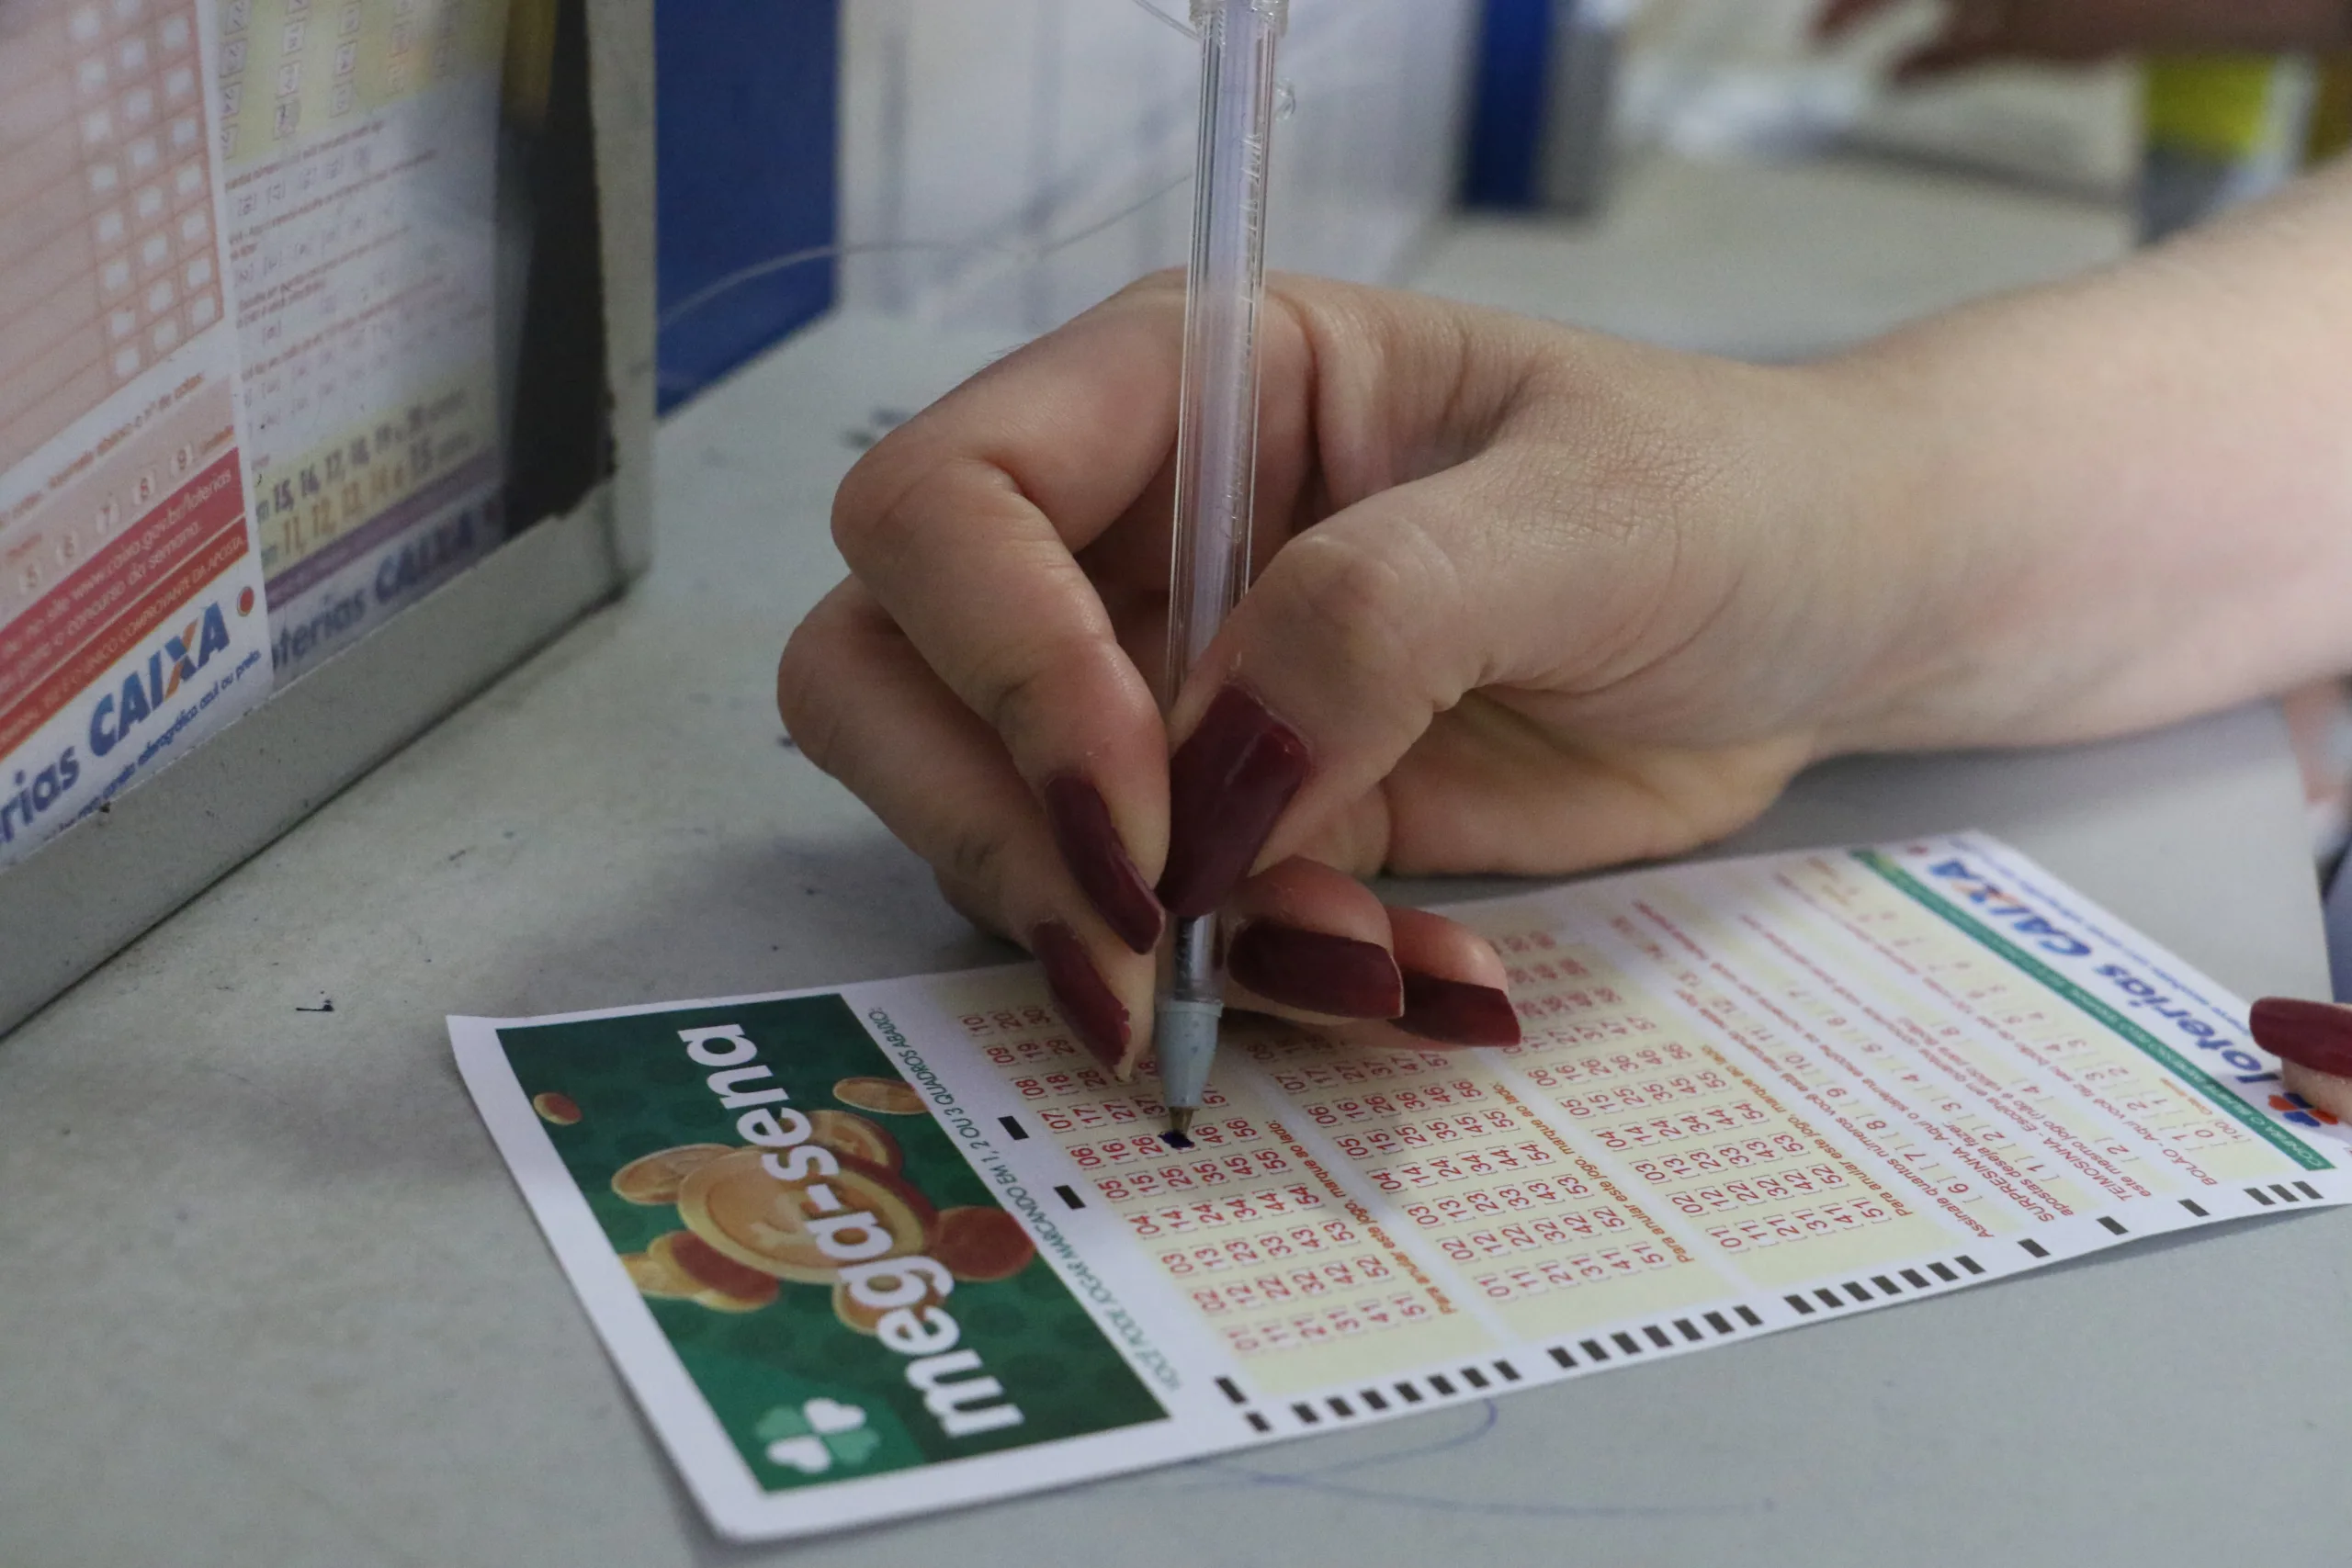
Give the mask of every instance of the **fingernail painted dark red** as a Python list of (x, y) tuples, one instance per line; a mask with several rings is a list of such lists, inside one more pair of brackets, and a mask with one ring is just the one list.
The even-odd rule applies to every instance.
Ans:
[(1387, 950), (1374, 943), (1260, 920), (1244, 928), (1231, 942), (1227, 958), (1228, 972), (1236, 981), (1272, 1002), (1340, 1018), (1394, 1019), (1406, 1004), (1400, 971)]
[(1042, 792), (1053, 835), (1063, 859), (1085, 894), (1116, 935), (1137, 953), (1150, 953), (1159, 941), (1165, 920), (1161, 904), (1127, 853), (1101, 792), (1086, 778), (1071, 773), (1047, 781)]
[(1437, 976), (1405, 968), (1401, 973), (1405, 1009), (1395, 1021), (1399, 1029), (1438, 1042), (1453, 1044), (1496, 1046), (1520, 1043), (1521, 1028), (1507, 993), (1498, 988)]
[(1170, 760), (1170, 840), (1167, 866), (1159, 886), (1159, 900), (1170, 912), (1188, 919), (1214, 912), (1250, 868), (1282, 813), (1306, 780), (1310, 763), (1305, 741), (1238, 686), (1227, 686), (1213, 702), (1200, 724)]
[(1050, 989), (1066, 1020), (1094, 1056), (1114, 1069), (1124, 1057), (1131, 1034), (1129, 1013), (1103, 979), (1073, 929), (1061, 921), (1049, 921), (1039, 924), (1031, 933), (1031, 948), (1042, 965)]
[(2296, 998), (2267, 998), (2256, 1001), (2251, 1010), (2250, 1029), (2258, 1044), (2282, 1058), (2314, 1071), (2339, 1077), (2352, 1077), (2352, 1009)]

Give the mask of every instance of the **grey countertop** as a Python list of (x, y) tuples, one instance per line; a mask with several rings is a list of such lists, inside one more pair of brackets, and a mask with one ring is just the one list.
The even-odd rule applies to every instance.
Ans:
[[(444, 1011), (513, 1014), (831, 983), (1007, 958), (945, 910), (922, 867), (785, 744), (769, 702), (774, 660), (791, 624), (837, 570), (823, 528), (831, 488), (879, 410), (916, 406), (1003, 344), (853, 319), (831, 322), (685, 411), (662, 434), (662, 558), (650, 579), (368, 777), (0, 1043), (0, 1559), (11, 1568), (751, 1563), (1417, 1562), (1467, 1549), (1584, 1563), (1790, 1562), (2340, 1562), (2352, 1217), (2330, 1213), (2137, 1249), (2010, 1283), (1439, 1415), (768, 1552), (722, 1548), (704, 1529), (600, 1350), (458, 1085), (439, 1020)], [(2260, 708), (2080, 752), (1843, 762), (1809, 775), (1744, 845), (1812, 843), (1974, 824), (1998, 830), (2237, 990), (2324, 992), (2325, 974), (2292, 773), (2275, 717)]]

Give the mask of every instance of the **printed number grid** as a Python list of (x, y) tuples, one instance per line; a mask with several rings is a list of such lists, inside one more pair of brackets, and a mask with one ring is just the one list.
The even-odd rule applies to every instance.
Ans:
[(220, 0), (221, 141), (225, 156), (235, 162), (292, 139), (321, 118), (332, 124), (454, 73), (458, 68), (465, 6), (422, 0)]
[(204, 132), (194, 0), (23, 0), (0, 61), (0, 469), (16, 464), (125, 383), (221, 318), (220, 260), (211, 215), (212, 175)]
[[(2156, 1061), (2088, 1026), (2086, 1020), (1947, 926), (1905, 921), (1902, 896), (1880, 880), (1808, 864), (1782, 876), (1785, 886), (1838, 921), (1849, 937), (1876, 951), (1927, 994), (1904, 1013), (1885, 1020), (1958, 1081), (2014, 1111), (2023, 1173), (2043, 1180), (2089, 1180), (2109, 1198), (2140, 1196), (2176, 1186), (2169, 1168), (2210, 1166), (2223, 1181), (2263, 1175), (2275, 1164), (2267, 1146), (2239, 1122), (2187, 1091)], [(2101, 1111), (2140, 1134), (2132, 1140), (2092, 1145), (2064, 1131), (2087, 1110)], [(2003, 1039), (2013, 1050), (2008, 1055), (1957, 1047), (1962, 1022)], [(2078, 1091), (2065, 1098), (2051, 1092), (2053, 1084)], [(2092, 1201), (2087, 1190), (2075, 1186), (2076, 1202)]]
[(434, 236), (449, 217), (425, 196), (448, 149), (420, 123), (375, 114), (473, 67), (501, 9), (490, 0), (220, 0), (220, 100), (247, 425), (255, 479), (254, 516), (271, 595), (290, 597), (334, 569), (388, 513), (433, 511), (495, 477), (494, 407), (480, 347), (488, 330), (486, 299)]
[(1303, 1031), (1266, 1031), (1246, 1037), (1245, 1050), (1297, 1104), (1297, 1115), (1339, 1151), (1348, 1171), (1382, 1195), (1476, 1296), (1497, 1303), (1608, 1281), (1673, 1264), (1682, 1253), (1640, 1209), (1600, 1185), (1603, 1179), (1480, 1065), (1495, 1055), (1406, 1050), (1346, 1052)]
[(1185, 1148), (1165, 1136), (1165, 1107), (1148, 1093), (1157, 1067), (1146, 1060), (1133, 1084), (1122, 1085), (1079, 1046), (1047, 1009), (1028, 1007), (964, 1016), (963, 1030), (1023, 1101), (1022, 1118), (1054, 1138), (1087, 1179), (1086, 1200), (1111, 1207), (1205, 1324), (1239, 1358), (1314, 1348), (1358, 1335), (1430, 1320), (1440, 1310), (1315, 1172), (1302, 1165), (1267, 1117), (1237, 1106), (1211, 1087)]
[[(1545, 1097), (1552, 1119), (1585, 1145), (1598, 1150), (1718, 1256), (1837, 1237), (1910, 1214), (1911, 1210), (1843, 1159), (1749, 1074), (1645, 997), (1598, 952), (1566, 950), (1540, 932), (1502, 942), (1526, 1025), (1524, 1043), (1498, 1053)], [(1689, 974), (1687, 1000), (1710, 1009), (1733, 1033), (1751, 1021), (1733, 1013), (1729, 998), (1698, 986), (1699, 976)], [(1661, 960), (1666, 952), (1628, 923), (1620, 928)]]

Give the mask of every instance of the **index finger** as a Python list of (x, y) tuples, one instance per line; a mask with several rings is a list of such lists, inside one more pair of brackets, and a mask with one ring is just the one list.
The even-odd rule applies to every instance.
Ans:
[[(1167, 468), (1175, 441), (1182, 289), (1147, 282), (981, 372), (876, 445), (843, 481), (834, 505), (833, 535), (853, 572), (955, 695), (1001, 737), (1018, 772), (1045, 802), (1066, 856), (1100, 907), (1120, 883), (1129, 901), (1157, 875), (1166, 841), (1166, 739), (1150, 684), (1122, 649), (1112, 617), (1075, 555), (1126, 513)], [(1122, 930), (1133, 945), (1158, 927), (1131, 919)]]

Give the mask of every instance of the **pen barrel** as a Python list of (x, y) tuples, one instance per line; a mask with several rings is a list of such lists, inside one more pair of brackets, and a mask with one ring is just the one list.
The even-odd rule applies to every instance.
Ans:
[[(1193, 15), (1202, 42), (1203, 66), (1193, 247), (1188, 276), (1178, 433), (1165, 702), (1171, 705), (1248, 583), (1258, 440), (1260, 318), (1263, 294), (1264, 217), (1271, 135), (1275, 118), (1277, 47), (1286, 21), (1287, 0), (1193, 0)], [(1202, 1101), (1216, 1042), (1224, 981), (1216, 919), (1213, 916), (1177, 921), (1169, 969), (1155, 1012), (1155, 1039), (1164, 1099), (1179, 1128)]]
[(1263, 298), (1265, 191), (1276, 94), (1276, 54), (1285, 11), (1275, 0), (1202, 0), (1193, 7), (1202, 39), (1203, 65), (1193, 253), (1189, 270), (1177, 455), (1166, 696), (1170, 704), (1246, 586), (1249, 573), (1259, 412), (1259, 317)]

